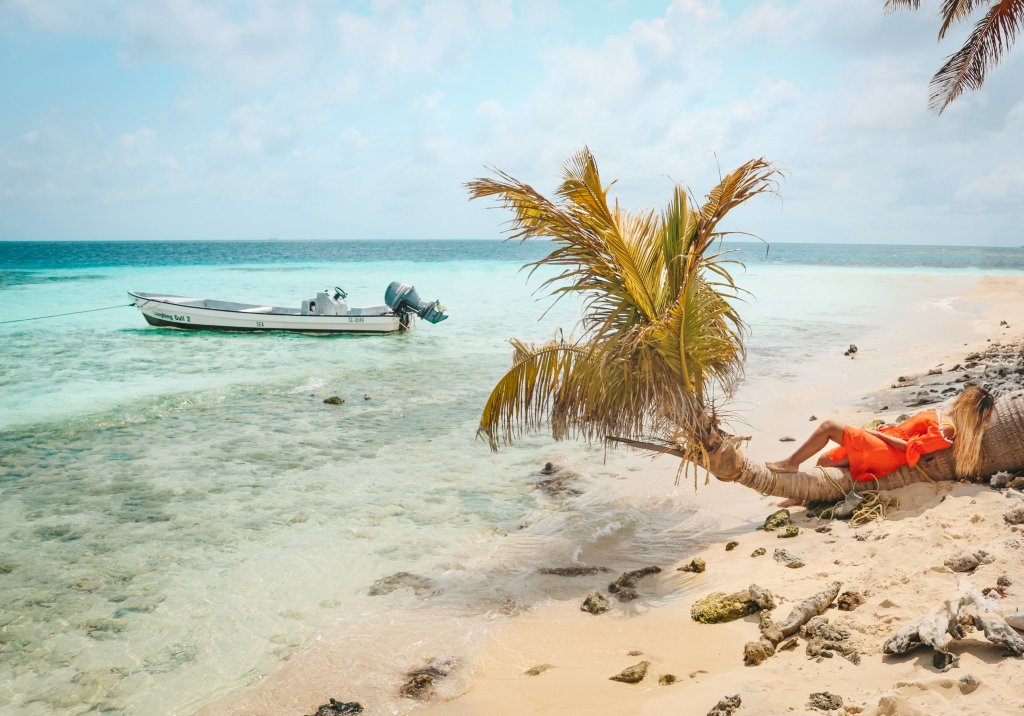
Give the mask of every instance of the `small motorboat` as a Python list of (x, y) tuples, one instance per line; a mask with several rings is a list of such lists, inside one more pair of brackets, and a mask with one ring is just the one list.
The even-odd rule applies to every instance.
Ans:
[(312, 333), (387, 333), (411, 329), (417, 316), (434, 325), (446, 319), (445, 307), (437, 301), (428, 302), (421, 299), (413, 286), (395, 281), (385, 290), (385, 304), (363, 307), (351, 307), (346, 303), (347, 293), (338, 287), (318, 292), (315, 298), (303, 300), (299, 308), (249, 304), (202, 298), (137, 292), (128, 292), (139, 309), (148, 323), (155, 326), (199, 330), (256, 331), (282, 331)]

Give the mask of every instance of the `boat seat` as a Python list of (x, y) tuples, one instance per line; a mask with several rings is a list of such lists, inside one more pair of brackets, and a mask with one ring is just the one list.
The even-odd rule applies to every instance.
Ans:
[(391, 313), (391, 308), (386, 305), (382, 304), (380, 305), (361, 307), (350, 307), (348, 311), (348, 315), (359, 316), (382, 315), (383, 314)]

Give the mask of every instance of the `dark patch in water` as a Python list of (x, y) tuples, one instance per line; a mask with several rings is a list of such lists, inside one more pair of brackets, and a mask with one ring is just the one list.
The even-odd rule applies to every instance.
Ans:
[(58, 540), (64, 542), (75, 541), (81, 538), (81, 535), (72, 531), (70, 527), (62, 525), (56, 525), (52, 526), (46, 526), (37, 528), (35, 532), (38, 537), (43, 540)]
[(33, 271), (13, 270), (0, 270), (0, 289), (21, 286), (55, 283), (70, 283), (102, 280), (109, 277), (103, 274), (84, 274), (71, 276), (61, 275), (48, 275)]
[(245, 272), (294, 272), (314, 270), (321, 268), (317, 266), (270, 266), (268, 267), (229, 267), (225, 269), (226, 271)]

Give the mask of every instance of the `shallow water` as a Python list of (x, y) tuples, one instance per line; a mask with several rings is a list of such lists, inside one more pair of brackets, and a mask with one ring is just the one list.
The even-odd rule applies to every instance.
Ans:
[[(81, 246), (72, 251), (0, 252), (0, 320), (127, 303), (127, 289), (292, 305), (326, 285), (344, 285), (353, 305), (377, 303), (391, 279), (415, 283), (425, 298), (441, 298), (452, 319), (405, 335), (345, 337), (192, 333), (147, 327), (134, 307), (0, 326), (0, 712), (22, 714), (108, 712), (186, 713), (269, 672), (323, 629), (358, 614), (367, 624), (384, 620), (395, 601), (368, 598), (367, 585), (395, 571), (431, 571), (438, 594), (432, 601), (487, 612), (511, 600), (528, 601), (559, 587), (524, 588), (522, 576), (542, 564), (593, 563), (628, 569), (640, 553), (650, 560), (677, 558), (689, 540), (700, 540), (717, 524), (668, 482), (637, 488), (635, 459), (574, 443), (555, 445), (540, 435), (494, 456), (474, 436), (480, 408), (510, 359), (507, 337), (543, 340), (574, 323), (579, 306), (564, 301), (538, 321), (549, 301), (536, 301), (518, 265), (538, 251), (467, 243), (453, 246), (383, 245), (361, 262), (350, 245), (310, 259), (273, 244), (250, 263), (240, 261), (232, 245), (182, 245), (176, 263), (162, 250)], [(741, 281), (757, 297), (742, 309), (751, 327), (749, 376), (752, 381), (790, 381), (802, 365), (856, 339), (887, 318), (893, 301), (920, 301), (919, 270), (829, 268), (819, 252), (816, 265), (776, 262), (752, 264)], [(534, 489), (537, 467), (552, 457), (579, 470), (585, 494), (568, 502), (548, 498)], [(940, 281), (928, 292), (930, 302), (956, 302)], [(346, 398), (342, 407), (322, 404), (329, 394)]]

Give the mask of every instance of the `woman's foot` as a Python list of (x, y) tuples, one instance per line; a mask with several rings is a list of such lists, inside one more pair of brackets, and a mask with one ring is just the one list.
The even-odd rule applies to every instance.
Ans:
[(773, 472), (784, 472), (788, 473), (793, 472), (797, 472), (799, 468), (799, 463), (796, 463), (791, 460), (781, 460), (783, 461), (771, 462), (766, 463), (766, 467)]

